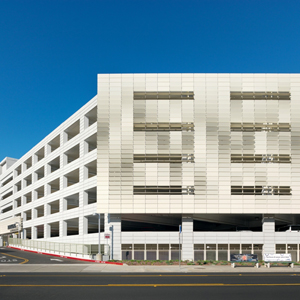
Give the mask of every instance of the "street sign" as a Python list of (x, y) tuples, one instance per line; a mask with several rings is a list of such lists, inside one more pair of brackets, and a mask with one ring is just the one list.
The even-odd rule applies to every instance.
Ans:
[(110, 239), (110, 234), (104, 234), (104, 238), (106, 239)]
[(265, 253), (264, 256), (264, 261), (271, 262), (291, 262), (292, 260), (291, 255), (290, 253), (284, 254), (269, 254)]

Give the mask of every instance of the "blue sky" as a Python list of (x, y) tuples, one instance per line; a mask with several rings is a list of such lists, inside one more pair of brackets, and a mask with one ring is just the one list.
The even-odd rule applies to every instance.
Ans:
[(19, 158), (82, 106), (97, 93), (97, 73), (170, 73), (177, 72), (222, 73), (226, 72), (300, 73), (300, 20), (299, 16), (300, 6), (299, 0), (120, 0), (0, 0), (0, 160), (7, 156)]

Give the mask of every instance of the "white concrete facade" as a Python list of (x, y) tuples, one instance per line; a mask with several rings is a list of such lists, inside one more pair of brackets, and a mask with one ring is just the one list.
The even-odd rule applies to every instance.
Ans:
[[(0, 220), (8, 220), (19, 215), (23, 221), (22, 237), (35, 239), (39, 238), (54, 241), (61, 241), (75, 243), (92, 243), (97, 238), (98, 234), (87, 234), (86, 217), (92, 216), (96, 208), (96, 199), (89, 205), (87, 192), (94, 188), (96, 192), (96, 176), (89, 175), (87, 166), (93, 165), (96, 171), (96, 138), (97, 130), (96, 113), (90, 113), (97, 108), (96, 96), (33, 148), (20, 159), (15, 161), (13, 165), (0, 175), (1, 186), (0, 190), (1, 196), (0, 207), (1, 211)], [(66, 235), (67, 220), (74, 220), (75, 225), (78, 221), (78, 235)], [(50, 224), (58, 224), (58, 233), (56, 237), (50, 237)], [(66, 200), (73, 195), (76, 203), (68, 210)], [(69, 173), (74, 176), (74, 185), (66, 177)], [(1, 234), (8, 234), (9, 231), (2, 230)], [(90, 123), (88, 118), (89, 112), (92, 117)], [(56, 208), (51, 213), (51, 204)], [(88, 143), (90, 139), (90, 150)]]
[[(293, 251), (294, 259), (299, 260), (300, 232), (292, 227), (300, 224), (300, 74), (99, 74), (98, 79), (98, 91), (97, 95), (19, 160), (6, 158), (0, 164), (0, 222), (15, 217), (21, 217), (23, 221), (22, 237), (52, 241), (91, 244), (98, 244), (96, 213), (102, 213), (103, 231), (100, 241), (111, 244), (111, 258), (160, 259), (165, 257), (177, 259), (179, 250), (178, 224), (182, 225), (181, 246), (183, 259), (229, 259), (229, 253), (268, 253)], [(110, 233), (110, 239), (104, 239), (104, 233)], [(10, 234), (4, 230), (0, 235)]]

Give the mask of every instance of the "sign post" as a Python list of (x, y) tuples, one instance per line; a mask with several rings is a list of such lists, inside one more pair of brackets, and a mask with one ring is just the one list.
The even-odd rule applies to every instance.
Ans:
[(182, 225), (179, 225), (179, 267), (181, 267), (181, 246), (180, 239), (180, 235), (182, 231)]

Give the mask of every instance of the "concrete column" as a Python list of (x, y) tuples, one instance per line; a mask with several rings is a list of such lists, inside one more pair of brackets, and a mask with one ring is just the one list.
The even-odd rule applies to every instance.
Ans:
[(81, 141), (79, 145), (79, 157), (83, 157), (85, 155), (85, 151), (84, 147), (85, 141)]
[(67, 221), (62, 221), (61, 223), (62, 227), (62, 231), (60, 232), (62, 232), (62, 236), (67, 236)]
[[(81, 165), (79, 169), (79, 181), (81, 184), (84, 180), (88, 179), (87, 176), (87, 172), (88, 174), (87, 168), (83, 165)], [(80, 152), (80, 157), (84, 156), (83, 155), (81, 150), (79, 150)], [(82, 148), (81, 145), (83, 143), (80, 143), (80, 149)]]
[(68, 134), (64, 131), (61, 135), (61, 145), (65, 144), (68, 140)]
[(85, 166), (83, 166), (82, 171), (82, 177), (83, 179), (81, 180), (85, 180), (88, 179), (88, 168)]
[(47, 239), (51, 237), (51, 225), (46, 223), (44, 225), (44, 238)]
[(85, 116), (83, 116), (81, 121), (81, 125), (82, 123), (83, 125), (82, 131), (87, 128), (89, 127), (89, 119)]
[(35, 227), (32, 227), (32, 239), (35, 239), (33, 240), (37, 239), (37, 227), (33, 226)]
[(87, 124), (86, 121), (87, 117), (84, 115), (80, 117), (80, 126), (79, 124), (80, 130), (79, 128), (80, 132), (80, 133), (84, 131), (84, 129), (88, 127), (88, 126), (85, 125)]
[(181, 236), (182, 250), (182, 260), (194, 260), (193, 241), (193, 216), (191, 215), (182, 215), (182, 232)]
[(32, 219), (36, 219), (38, 215), (37, 209), (35, 208), (33, 208), (32, 211), (31, 215), (32, 213)]
[(64, 226), (65, 221), (60, 221), (59, 224), (59, 236), (60, 238), (64, 237), (64, 230), (65, 224)]
[(88, 146), (88, 142), (84, 141), (83, 144), (84, 142), (83, 147), (84, 155), (88, 153), (88, 148), (89, 148)]
[(60, 186), (61, 189), (69, 187), (68, 186), (68, 181), (66, 176), (62, 176), (62, 178), (60, 180), (60, 184), (62, 184), (61, 188)]
[(87, 217), (83, 217), (83, 226), (82, 231), (83, 229), (83, 234), (88, 234), (88, 218)]
[(79, 194), (79, 207), (83, 207), (85, 203), (84, 200), (85, 202), (84, 192), (80, 191)]
[(262, 227), (263, 231), (264, 239), (263, 253), (275, 253), (275, 221), (274, 216), (270, 215), (264, 215), (262, 222), (263, 222)]
[(25, 231), (23, 227), (20, 233), (21, 233), (21, 239), (25, 239)]
[(88, 205), (88, 192), (84, 191), (83, 193), (82, 191), (82, 204), (84, 205)]
[[(50, 184), (46, 184), (44, 187), (44, 195), (47, 196), (51, 194), (51, 185)], [(36, 192), (36, 197), (35, 199), (36, 201), (38, 196)]]
[(114, 259), (118, 260), (122, 258), (121, 255), (121, 216), (118, 214), (107, 214), (109, 215), (105, 215), (105, 225), (104, 223), (105, 228), (105, 232), (110, 232), (111, 237), (110, 240), (110, 250), (111, 252), (110, 259)]
[(45, 166), (44, 173), (45, 171), (45, 177), (50, 174), (51, 174), (51, 166), (47, 163)]
[[(26, 200), (24, 195), (22, 196), (21, 197), (21, 205), (25, 205), (26, 204)], [(25, 220), (24, 219), (24, 221), (25, 221)]]
[(45, 157), (51, 153), (51, 146), (48, 144), (46, 144), (45, 147)]
[(38, 162), (38, 158), (36, 154), (35, 153), (32, 157), (32, 163), (33, 165), (37, 163)]
[(60, 211), (66, 211), (67, 209), (67, 201), (64, 197), (61, 201), (62, 205), (62, 210)]
[(32, 183), (34, 183), (38, 180), (38, 176), (36, 172), (34, 172), (32, 176)]
[(80, 236), (82, 240), (82, 244), (83, 242), (84, 244), (83, 235), (86, 234), (85, 230), (87, 223), (86, 225), (87, 221), (87, 218), (83, 217), (85, 216), (80, 215), (78, 219), (78, 223), (79, 229), (78, 227), (79, 236)]
[(59, 157), (60, 168), (62, 168), (67, 165), (67, 155), (63, 153), (63, 155), (62, 153)]

